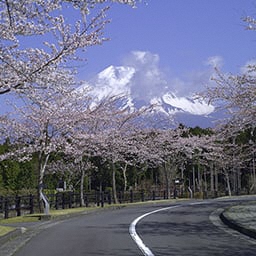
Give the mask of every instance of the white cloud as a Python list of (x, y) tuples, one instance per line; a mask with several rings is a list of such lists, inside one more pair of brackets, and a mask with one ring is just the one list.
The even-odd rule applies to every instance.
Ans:
[(165, 78), (165, 74), (161, 70), (159, 66), (159, 62), (160, 58), (158, 54), (154, 54), (150, 52), (146, 51), (133, 51), (124, 59), (123, 64), (125, 66), (129, 66), (135, 69), (136, 72), (131, 80), (130, 84), (131, 92), (131, 96), (136, 99), (144, 101), (148, 103), (153, 97), (159, 96), (166, 90), (167, 82)]
[(143, 63), (145, 59), (145, 55), (148, 53), (141, 51), (133, 51), (132, 54), (135, 58), (137, 60)]
[(209, 57), (205, 63), (205, 64), (214, 68), (221, 68), (223, 66), (224, 62), (223, 58), (220, 56), (213, 56)]
[(124, 62), (125, 65), (133, 66), (138, 68), (139, 69), (145, 66), (149, 68), (154, 68), (158, 67), (160, 58), (158, 54), (155, 54), (148, 51), (132, 51), (129, 55), (125, 57)]
[[(180, 97), (185, 96), (190, 96), (203, 90), (205, 90), (206, 86), (213, 82), (211, 80), (215, 72), (214, 68), (222, 66), (224, 62), (222, 56), (212, 56), (202, 63), (204, 67), (199, 70), (193, 70), (183, 74), (182, 76), (176, 76), (165, 73), (164, 68), (160, 66), (160, 55), (147, 51), (133, 51), (124, 58), (122, 65), (132, 67), (136, 71), (129, 84), (132, 97), (147, 102), (154, 97), (160, 97), (161, 95), (170, 91), (173, 92)], [(204, 68), (206, 64), (209, 68)]]

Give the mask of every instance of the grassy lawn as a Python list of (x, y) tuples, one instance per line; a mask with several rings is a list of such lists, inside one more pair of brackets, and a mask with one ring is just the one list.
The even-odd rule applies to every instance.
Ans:
[(0, 225), (3, 224), (7, 224), (5, 225), (12, 224), (26, 222), (32, 222), (39, 221), (39, 216), (37, 215), (24, 215), (26, 216), (12, 217), (14, 218), (2, 219), (0, 221)]
[(8, 233), (16, 229), (12, 227), (2, 226), (0, 226), (0, 237), (3, 236)]
[[(3, 224), (5, 225), (18, 223), (29, 222), (35, 222), (40, 221), (41, 216), (44, 216), (44, 213), (36, 213), (34, 214), (30, 214), (22, 216), (17, 217), (13, 217), (6, 219), (0, 219), (0, 225)], [(70, 215), (78, 213), (86, 212), (90, 212), (98, 208), (93, 207), (95, 208), (75, 208), (59, 210), (50, 210), (50, 216), (54, 218), (54, 216)]]
[(51, 216), (55, 216), (66, 215), (71, 214), (84, 212), (88, 212), (92, 211), (96, 209), (95, 207), (83, 208), (85, 207), (81, 207), (79, 208), (74, 208), (66, 209), (54, 210), (50, 210), (50, 214)]
[[(9, 224), (12, 225), (16, 223), (31, 222), (35, 222), (40, 221), (40, 216), (45, 214), (31, 214), (30, 215), (20, 216), (18, 217), (14, 217), (6, 219), (1, 219), (0, 222), (0, 237), (16, 229), (14, 227), (6, 226), (4, 226)], [(56, 210), (52, 210), (50, 211), (50, 215), (54, 217), (55, 216), (67, 215), (87, 211), (89, 212), (92, 209), (78, 208), (74, 208), (72, 209)]]

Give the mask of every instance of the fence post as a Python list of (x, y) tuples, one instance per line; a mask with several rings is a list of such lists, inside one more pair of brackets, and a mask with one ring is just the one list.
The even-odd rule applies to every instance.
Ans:
[(89, 205), (88, 199), (88, 195), (86, 194), (84, 194), (84, 196), (85, 206), (88, 207)]
[(133, 195), (133, 190), (131, 188), (130, 193), (130, 203), (133, 203), (134, 198)]
[(7, 219), (8, 219), (9, 215), (9, 201), (7, 197), (6, 197), (4, 201), (4, 218)]
[(156, 199), (155, 192), (153, 189), (152, 195), (152, 199), (155, 200)]
[(101, 196), (100, 194), (101, 198), (101, 207), (104, 207), (104, 192), (101, 192)]
[(141, 201), (144, 202), (144, 190), (142, 190), (141, 193)]
[(35, 213), (34, 212), (34, 197), (31, 193), (30, 195), (29, 203), (30, 213), (31, 214)]
[(166, 191), (164, 189), (164, 199), (166, 199)]
[(4, 209), (4, 197), (2, 196), (0, 196), (0, 211), (2, 211), (3, 213)]
[(59, 193), (56, 193), (55, 198), (55, 209), (58, 210), (58, 205), (59, 201), (58, 203)]
[(62, 209), (65, 209), (65, 193), (62, 193)]
[(72, 201), (73, 194), (70, 190), (69, 192), (69, 208), (72, 208), (72, 203), (73, 199)]
[(84, 202), (83, 199), (84, 201), (85, 196), (84, 195), (84, 191), (81, 193), (80, 191), (79, 196), (79, 206), (82, 207)]
[(98, 208), (100, 205), (100, 193), (98, 190), (96, 193), (96, 204)]
[(20, 196), (16, 196), (15, 201), (15, 207), (17, 215), (17, 216), (21, 216), (21, 197)]
[(109, 191), (108, 194), (108, 203), (110, 206), (112, 202), (111, 198), (112, 199), (111, 191)]
[(119, 196), (119, 203), (122, 204), (122, 194), (120, 190), (118, 194)]
[(173, 192), (173, 196), (175, 200), (177, 196), (177, 190), (175, 185)]

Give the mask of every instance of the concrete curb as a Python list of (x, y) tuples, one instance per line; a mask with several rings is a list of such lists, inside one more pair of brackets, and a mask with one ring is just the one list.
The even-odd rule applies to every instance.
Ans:
[(25, 232), (24, 228), (16, 228), (16, 229), (10, 232), (5, 235), (0, 237), (0, 246), (1, 246), (7, 242), (8, 241), (24, 233)]
[(237, 222), (233, 219), (229, 217), (227, 213), (229, 210), (230, 209), (226, 209), (220, 214), (220, 218), (224, 224), (225, 224), (229, 227), (239, 232), (252, 238), (256, 239), (256, 230), (249, 227), (243, 225)]

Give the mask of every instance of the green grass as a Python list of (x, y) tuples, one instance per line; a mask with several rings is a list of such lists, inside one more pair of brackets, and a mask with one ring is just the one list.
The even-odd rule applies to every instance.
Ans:
[(14, 230), (15, 230), (15, 228), (6, 226), (0, 226), (0, 237), (3, 236), (8, 233)]
[(0, 221), (0, 225), (3, 224), (12, 224), (26, 222), (34, 222), (39, 221), (39, 216), (37, 215), (24, 215), (26, 216), (12, 217), (14, 218), (2, 219)]
[[(3, 224), (7, 225), (10, 224), (20, 223), (27, 222), (35, 222), (40, 221), (41, 216), (45, 215), (43, 214), (45, 213), (37, 213), (33, 214), (30, 214), (22, 216), (7, 218), (9, 219), (0, 219), (0, 225)], [(85, 212), (89, 212), (94, 210), (97, 208), (70, 208), (72, 209), (50, 210), (50, 216), (55, 217), (53, 216), (58, 216), (67, 215)]]
[(52, 216), (56, 216), (69, 214), (76, 213), (91, 211), (95, 209), (94, 207), (86, 208), (83, 207), (79, 208), (74, 208), (66, 209), (54, 210), (50, 210), (50, 215)]

